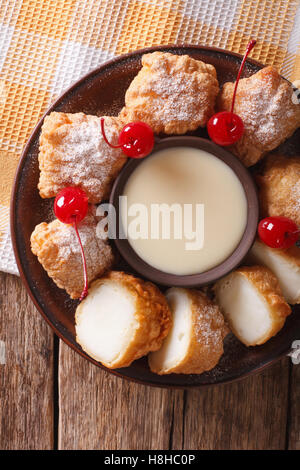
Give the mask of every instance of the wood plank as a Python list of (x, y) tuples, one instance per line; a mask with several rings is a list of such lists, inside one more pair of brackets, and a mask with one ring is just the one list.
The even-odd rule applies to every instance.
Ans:
[[(19, 278), (8, 274), (0, 273), (0, 341), (5, 344), (6, 354), (6, 363), (0, 365), (0, 449), (53, 449), (53, 335), (50, 329), (35, 308)], [(0, 362), (4, 362), (2, 353)]]
[(66, 450), (79, 449), (104, 449), (108, 450), (123, 449), (169, 449), (172, 445), (172, 441), (175, 437), (176, 442), (182, 443), (182, 431), (183, 391), (177, 391), (153, 388), (133, 383), (114, 376), (96, 367), (81, 357), (62, 342), (60, 342), (59, 367), (59, 427), (58, 448)]
[(291, 450), (300, 450), (300, 364), (292, 366), (291, 378), (290, 393), (290, 399), (289, 422), (288, 447)]
[(289, 371), (289, 359), (285, 358), (258, 375), (253, 376), (239, 382), (199, 391), (188, 391), (186, 397), (184, 428), (184, 449), (252, 449), (285, 449), (287, 418)]

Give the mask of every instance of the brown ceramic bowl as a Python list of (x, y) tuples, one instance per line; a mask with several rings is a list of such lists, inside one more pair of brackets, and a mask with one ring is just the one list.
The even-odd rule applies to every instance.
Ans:
[[(209, 270), (201, 273), (189, 275), (177, 275), (164, 272), (146, 263), (134, 250), (126, 238), (116, 238), (115, 243), (120, 253), (130, 266), (138, 273), (144, 277), (156, 283), (167, 286), (194, 287), (199, 287), (211, 283), (224, 276), (239, 265), (250, 249), (254, 241), (256, 235), (258, 220), (258, 201), (256, 189), (253, 179), (250, 173), (240, 161), (234, 156), (223, 148), (215, 144), (210, 140), (195, 136), (166, 137), (157, 142), (152, 153), (168, 148), (177, 147), (191, 147), (204, 150), (214, 155), (228, 165), (236, 175), (240, 181), (245, 192), (247, 203), (247, 222), (245, 230), (241, 240), (231, 255), (220, 264)], [(143, 160), (137, 159), (131, 159), (125, 166), (114, 183), (110, 198), (110, 203), (114, 206), (117, 215), (116, 220), (116, 233), (119, 233), (119, 197), (123, 194), (124, 188), (128, 179), (135, 169), (141, 164)]]
[[(39, 176), (38, 159), (38, 142), (42, 120), (36, 126), (23, 151), (15, 178), (11, 202), (11, 232), (15, 255), (21, 278), (37, 308), (58, 336), (77, 352), (94, 364), (103, 368), (99, 363), (88, 356), (76, 341), (74, 322), (74, 313), (78, 302), (71, 300), (65, 292), (57, 287), (47, 275), (30, 249), (30, 236), (36, 224), (53, 220), (53, 200), (42, 200), (36, 190)], [(183, 45), (185, 46), (165, 46), (155, 47), (119, 57), (102, 65), (81, 79), (66, 91), (47, 111), (80, 112), (101, 115), (106, 114), (117, 115), (124, 103), (124, 95), (128, 85), (141, 67), (141, 57), (143, 53), (161, 50), (181, 54), (188, 54), (197, 59), (213, 64), (216, 68), (220, 85), (227, 81), (234, 81), (242, 56), (215, 48)], [(293, 306), (293, 313), (289, 316), (283, 329), (273, 338), (262, 346), (247, 348), (232, 335), (227, 336), (224, 346), (224, 353), (218, 365), (212, 370), (200, 375), (174, 375), (160, 376), (152, 373), (149, 369), (145, 358), (136, 361), (129, 367), (109, 372), (145, 384), (164, 387), (197, 387), (234, 381), (260, 370), (286, 354), (290, 349), (293, 340), (300, 338), (300, 306)], [(279, 149), (286, 155), (299, 155), (300, 132), (298, 131)], [(263, 65), (249, 59), (243, 76), (248, 76), (260, 69)], [(135, 273), (122, 257), (116, 268)], [(200, 128), (194, 135), (207, 138), (206, 130)]]

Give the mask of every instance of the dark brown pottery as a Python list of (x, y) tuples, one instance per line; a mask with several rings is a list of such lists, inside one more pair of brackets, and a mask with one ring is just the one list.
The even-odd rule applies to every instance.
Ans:
[[(36, 190), (39, 176), (38, 159), (38, 141), (43, 118), (34, 130), (21, 156), (14, 183), (11, 202), (11, 233), (15, 255), (21, 278), (38, 310), (60, 338), (76, 351), (91, 362), (104, 369), (102, 365), (92, 359), (83, 351), (75, 340), (74, 313), (78, 302), (70, 300), (67, 294), (53, 283), (30, 250), (30, 236), (35, 226), (40, 222), (53, 220), (53, 200), (42, 200)], [(46, 114), (52, 111), (75, 112), (102, 115), (117, 115), (124, 104), (124, 94), (131, 81), (141, 67), (141, 57), (144, 53), (159, 50), (181, 54), (187, 54), (194, 58), (213, 64), (216, 69), (220, 85), (227, 81), (234, 81), (241, 61), (241, 55), (215, 48), (189, 45), (180, 46), (162, 46), (145, 49), (114, 59), (102, 65), (78, 81), (50, 106)], [(161, 376), (151, 373), (148, 367), (146, 358), (136, 361), (129, 367), (110, 372), (119, 376), (149, 385), (165, 387), (182, 387), (189, 388), (234, 381), (260, 370), (285, 355), (290, 350), (293, 340), (300, 338), (300, 306), (293, 306), (293, 313), (289, 316), (283, 329), (273, 338), (264, 345), (253, 348), (248, 348), (242, 344), (232, 335), (227, 336), (224, 347), (224, 354), (219, 363), (212, 371), (199, 375), (172, 375)], [(280, 149), (287, 156), (297, 155), (299, 151), (300, 134), (299, 129)], [(243, 75), (248, 76), (259, 70), (263, 65), (249, 59)], [(117, 268), (133, 272), (125, 260), (121, 259)], [(194, 135), (207, 138), (206, 130), (200, 128)]]

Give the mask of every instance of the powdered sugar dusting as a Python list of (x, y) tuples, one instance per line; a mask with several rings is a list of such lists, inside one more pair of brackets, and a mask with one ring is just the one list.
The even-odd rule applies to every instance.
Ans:
[[(86, 191), (89, 197), (89, 201), (94, 203), (99, 202), (108, 195), (111, 184), (126, 160), (125, 156), (120, 149), (114, 149), (107, 145), (102, 136), (99, 117), (78, 113), (73, 115), (61, 113), (59, 117), (54, 114), (53, 123), (51, 121), (53, 115), (49, 116), (43, 127), (41, 139), (41, 154), (40, 158), (41, 176), (39, 186), (43, 193), (47, 187), (45, 197), (54, 197), (61, 188), (70, 185), (79, 186)], [(105, 117), (105, 128), (108, 138), (111, 142), (116, 143), (122, 126), (117, 118)], [(67, 121), (61, 125), (55, 125), (55, 119), (63, 119)], [(50, 193), (47, 192), (50, 187)]]
[[(157, 95), (152, 97), (152, 105), (154, 113), (161, 112), (161, 118), (167, 122), (175, 120), (182, 121), (194, 120), (196, 118), (200, 118), (202, 111), (202, 106), (205, 105), (205, 96), (200, 94), (197, 100), (197, 107), (195, 104), (195, 96), (191, 95), (191, 88), (194, 89), (197, 85), (197, 81), (195, 75), (192, 75), (187, 82), (186, 74), (178, 72), (176, 76), (161, 73), (157, 79), (147, 83), (144, 86), (142, 91), (146, 93), (151, 93)], [(162, 103), (162, 99), (167, 102), (165, 107)]]
[[(79, 233), (83, 247), (87, 265), (88, 272), (90, 276), (94, 276), (99, 271), (99, 267), (104, 266), (111, 263), (112, 257), (111, 247), (105, 242), (96, 236), (96, 223), (92, 215), (88, 215), (78, 226)], [(81, 265), (81, 252), (75, 230), (71, 225), (62, 224), (61, 229), (57, 230), (54, 236), (54, 241), (57, 245), (59, 252), (58, 258), (62, 260), (67, 260), (74, 256)]]
[(197, 340), (203, 344), (209, 347), (213, 350), (219, 349), (220, 345), (223, 341), (224, 335), (224, 320), (222, 315), (219, 310), (218, 306), (212, 303), (209, 303), (201, 305), (197, 312), (197, 320), (195, 324), (194, 324)]
[(185, 55), (180, 56), (167, 53), (156, 52), (144, 55), (142, 61), (143, 67), (128, 89), (125, 98), (126, 105), (120, 116), (128, 120), (140, 119), (146, 121), (156, 132), (177, 133), (184, 133), (188, 130), (193, 130), (200, 126), (204, 126), (214, 110), (215, 99), (219, 89), (214, 66), (195, 60)]
[[(102, 137), (99, 118), (89, 115), (89, 119), (79, 125), (70, 126), (69, 131), (64, 138), (60, 147), (60, 153), (62, 165), (58, 180), (61, 183), (71, 180), (73, 185), (83, 185), (90, 193), (101, 194), (102, 188), (106, 183), (110, 176), (112, 165), (123, 153), (118, 149), (114, 149), (108, 146), (104, 141)], [(106, 130), (108, 138), (111, 142), (116, 142), (118, 138), (118, 134), (113, 126), (108, 125)]]
[[(282, 79), (273, 68), (266, 68), (248, 78), (241, 80), (238, 87), (236, 105), (234, 110), (243, 120), (245, 127), (245, 134), (257, 147), (263, 151), (269, 151), (276, 147), (298, 127), (300, 123), (300, 109), (299, 105), (295, 105), (292, 100), (293, 89), (286, 80)], [(227, 84), (227, 91), (225, 85), (225, 97), (221, 96), (222, 108), (229, 110), (231, 103), (231, 98), (234, 84)]]

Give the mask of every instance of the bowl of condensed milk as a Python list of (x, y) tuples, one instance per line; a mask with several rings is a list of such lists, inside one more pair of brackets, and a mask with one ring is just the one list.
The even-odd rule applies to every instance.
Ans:
[(214, 281), (225, 275), (241, 263), (251, 247), (256, 235), (258, 219), (258, 201), (255, 184), (250, 173), (238, 159), (226, 150), (206, 139), (192, 136), (162, 138), (155, 146), (152, 153), (144, 159), (130, 159), (114, 183), (110, 199), (109, 224), (113, 225), (112, 233), (118, 250), (130, 266), (141, 275), (157, 283), (172, 286), (194, 287), (204, 285)]

